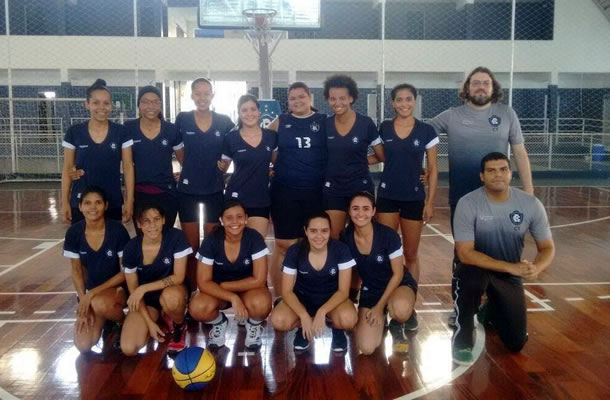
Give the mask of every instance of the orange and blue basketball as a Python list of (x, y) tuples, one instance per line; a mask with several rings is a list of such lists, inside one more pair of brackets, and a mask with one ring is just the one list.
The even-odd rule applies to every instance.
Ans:
[(188, 391), (196, 391), (205, 387), (213, 378), (215, 374), (216, 368), (215, 360), (212, 354), (208, 350), (194, 346), (186, 348), (179, 353), (176, 358), (172, 370), (172, 374), (175, 381), (180, 387)]

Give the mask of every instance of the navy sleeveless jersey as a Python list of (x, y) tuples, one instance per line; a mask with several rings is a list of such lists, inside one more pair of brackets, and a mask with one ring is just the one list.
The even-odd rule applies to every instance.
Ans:
[(217, 161), (221, 160), (224, 136), (234, 127), (234, 123), (225, 115), (212, 112), (212, 124), (206, 132), (202, 132), (196, 125), (194, 111), (179, 113), (175, 123), (180, 133), (184, 146), (184, 161), (177, 188), (179, 192), (190, 194), (202, 195), (220, 192), (224, 189), (223, 172), (217, 167)]
[(88, 121), (69, 127), (62, 144), (64, 148), (75, 150), (76, 169), (83, 169), (85, 173), (79, 179), (72, 182), (71, 189), (70, 203), (71, 207), (77, 207), (82, 192), (87, 186), (94, 185), (101, 187), (104, 191), (108, 199), (110, 208), (121, 208), (123, 200), (121, 190), (121, 175), (120, 171), (122, 156), (122, 149), (132, 146), (133, 142), (129, 137), (125, 126), (109, 122), (107, 135), (103, 142), (97, 143), (92, 140), (88, 128)]
[(170, 191), (174, 189), (175, 185), (172, 168), (172, 162), (173, 152), (184, 147), (177, 127), (172, 123), (162, 120), (160, 132), (155, 138), (151, 140), (144, 135), (140, 128), (140, 119), (135, 119), (125, 123), (129, 136), (133, 140), (133, 145), (132, 149), (135, 168), (135, 183), (155, 186), (165, 191)]
[(140, 285), (160, 280), (174, 273), (174, 260), (186, 257), (192, 253), (192, 249), (187, 241), (183, 231), (172, 227), (164, 229), (162, 235), (162, 241), (159, 251), (152, 264), (147, 265), (143, 265), (142, 240), (141, 234), (130, 240), (125, 247), (122, 261), (125, 274), (130, 274), (137, 273), (138, 283)]
[(391, 260), (403, 254), (402, 242), (397, 232), (384, 225), (373, 222), (373, 241), (371, 250), (369, 254), (361, 254), (358, 249), (355, 242), (353, 228), (349, 228), (341, 234), (341, 241), (347, 244), (356, 262), (356, 267), (362, 280), (362, 292), (371, 291), (382, 294), (393, 274), (391, 266)]
[(210, 235), (204, 239), (195, 257), (203, 263), (213, 268), (213, 281), (219, 284), (226, 281), (238, 281), (253, 276), (253, 262), (258, 259), (267, 255), (269, 252), (263, 237), (256, 230), (249, 228), (245, 228), (241, 239), (238, 257), (232, 262), (227, 258), (224, 246), (224, 238), (217, 234)]
[(235, 169), (225, 190), (225, 199), (238, 199), (247, 207), (257, 208), (268, 207), (271, 203), (269, 191), (269, 169), (272, 153), (277, 148), (277, 133), (267, 129), (262, 129), (262, 138), (257, 147), (252, 147), (242, 138), (238, 129), (234, 129), (225, 136), (225, 140), (222, 158), (226, 160), (233, 160)]
[(275, 173), (273, 180), (292, 188), (315, 189), (321, 188), (325, 176), (327, 151), (326, 114), (315, 113), (306, 118), (298, 118), (291, 114), (283, 114), (279, 116), (278, 125), (278, 153), (274, 168)]
[(318, 298), (328, 298), (338, 290), (338, 284), (339, 270), (351, 268), (356, 264), (347, 246), (343, 243), (337, 240), (329, 239), (327, 254), (327, 259), (322, 269), (318, 271), (309, 262), (307, 254), (301, 255), (300, 252), (301, 241), (300, 241), (288, 248), (283, 263), (283, 273), (291, 275), (296, 275), (296, 281), (293, 291), (302, 295)]
[(85, 269), (86, 283), (86, 289), (90, 290), (102, 284), (115, 275), (120, 272), (120, 267), (119, 258), (123, 256), (123, 251), (130, 238), (128, 233), (124, 226), (119, 222), (114, 220), (106, 219), (105, 224), (104, 240), (101, 247), (96, 251), (91, 248), (87, 242), (85, 234), (86, 222), (83, 220), (78, 222), (71, 226), (66, 233), (65, 238), (63, 255), (68, 258), (76, 259), (80, 259), (82, 265)]
[(336, 129), (333, 116), (327, 118), (326, 125), (328, 152), (328, 162), (324, 190), (329, 194), (336, 196), (349, 196), (358, 191), (367, 190), (373, 192), (373, 185), (368, 166), (367, 154), (369, 146), (374, 146), (381, 143), (375, 124), (370, 117), (356, 113), (356, 119), (352, 128), (345, 136), (341, 136)]
[(416, 119), (415, 124), (409, 136), (403, 139), (397, 136), (392, 119), (384, 121), (380, 128), (380, 136), (383, 142), (386, 159), (378, 190), (378, 197), (401, 201), (416, 201), (425, 199), (425, 191), (424, 186), (420, 179), (424, 154), (430, 148), (439, 144), (439, 139), (433, 127)]

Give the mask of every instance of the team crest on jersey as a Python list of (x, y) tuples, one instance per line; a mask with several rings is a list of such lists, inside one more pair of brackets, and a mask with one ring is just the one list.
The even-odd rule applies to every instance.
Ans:
[(244, 265), (249, 265), (251, 262), (249, 258), (246, 258), (244, 261)]
[(336, 267), (335, 269), (334, 267), (330, 269), (330, 275), (334, 276), (334, 274), (335, 276), (337, 272)]
[(354, 137), (352, 140), (354, 144), (358, 144), (359, 142), (359, 141), (358, 137)]
[(492, 115), (488, 120), (494, 131), (497, 131), (499, 126), (500, 125), (502, 121), (501, 117), (500, 117), (496, 115)]
[(187, 179), (183, 179), (183, 183), (184, 185), (188, 185), (189, 184), (189, 180)]
[(113, 255), (113, 251), (111, 250), (107, 250), (106, 253), (107, 257), (112, 257)]
[(524, 214), (516, 210), (509, 214), (510, 221), (516, 226), (518, 226), (522, 224), (524, 218)]
[(415, 147), (419, 147), (420, 143), (418, 139), (415, 139), (413, 142), (413, 143)]
[(164, 264), (168, 265), (172, 262), (171, 261), (169, 257), (165, 257), (163, 260)]
[(318, 132), (320, 129), (320, 125), (316, 122), (312, 122), (310, 126), (310, 130), (313, 132)]
[(214, 134), (215, 134), (216, 137), (220, 137), (221, 135), (220, 131), (216, 130)]
[(271, 151), (270, 146), (266, 146), (266, 149), (269, 153)]
[(386, 183), (384, 182), (382, 182), (380, 186), (382, 188), (386, 188)]
[(289, 129), (293, 126), (290, 124), (286, 124), (285, 127), (287, 129)]
[(167, 146), (168, 144), (168, 143), (167, 139), (163, 139), (161, 143), (162, 143), (163, 146)]
[(378, 263), (382, 263), (384, 259), (383, 256), (384, 255), (377, 255), (376, 260)]
[(110, 145), (111, 149), (115, 150), (117, 148), (117, 144), (114, 142), (113, 141)]

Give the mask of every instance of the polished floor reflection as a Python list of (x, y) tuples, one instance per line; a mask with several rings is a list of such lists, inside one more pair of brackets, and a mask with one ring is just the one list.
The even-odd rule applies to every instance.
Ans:
[[(610, 340), (610, 189), (606, 187), (539, 187), (535, 192), (546, 207), (557, 246), (556, 261), (540, 280), (527, 285), (529, 343), (519, 355), (507, 353), (494, 333), (477, 329), (478, 360), (471, 368), (459, 367), (452, 363), (450, 350), (451, 332), (445, 322), (450, 308), (449, 273), (452, 250), (445, 189), (441, 189), (434, 223), (425, 229), (420, 249), (422, 273), (417, 305), (420, 327), (418, 332), (410, 335), (410, 353), (404, 356), (392, 354), (390, 336), (372, 356), (362, 356), (352, 348), (343, 356), (332, 355), (330, 349), (330, 330), (314, 342), (307, 353), (295, 355), (292, 349), (293, 332), (277, 333), (267, 324), (262, 349), (256, 353), (247, 352), (243, 345), (246, 330), (232, 321), (227, 336), (227, 347), (214, 352), (218, 368), (216, 376), (206, 389), (197, 393), (186, 393), (173, 382), (170, 370), (174, 361), (165, 355), (166, 344), (150, 343), (138, 356), (128, 359), (102, 340), (89, 354), (80, 355), (71, 341), (76, 300), (71, 282), (69, 265), (60, 253), (66, 226), (58, 220), (59, 189), (55, 188), (10, 190), (0, 186), (0, 398), (47, 399), (87, 398), (96, 399), (355, 399), (431, 398), (440, 399), (610, 398), (609, 376)], [(205, 346), (208, 329), (191, 323), (187, 339), (188, 344)], [(533, 242), (528, 239), (525, 258), (534, 254)]]

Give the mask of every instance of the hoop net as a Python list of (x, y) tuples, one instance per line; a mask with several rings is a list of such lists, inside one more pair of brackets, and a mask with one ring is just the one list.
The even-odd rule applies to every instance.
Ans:
[(251, 27), (256, 32), (260, 35), (263, 35), (270, 31), (274, 16), (278, 13), (274, 9), (260, 8), (250, 8), (242, 11), (243, 16)]

